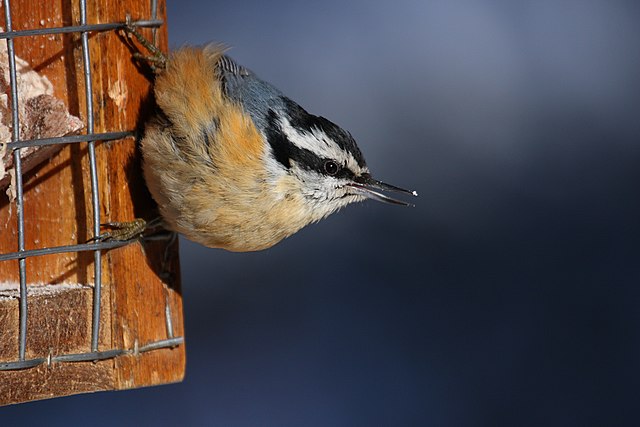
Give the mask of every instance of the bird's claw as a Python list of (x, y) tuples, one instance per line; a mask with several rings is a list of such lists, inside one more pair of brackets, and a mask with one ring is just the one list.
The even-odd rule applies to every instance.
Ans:
[(147, 227), (147, 221), (141, 218), (137, 218), (129, 222), (112, 222), (101, 224), (102, 227), (108, 228), (108, 230), (90, 240), (99, 242), (110, 241), (126, 241), (141, 238)]
[(126, 14), (125, 24), (123, 28), (126, 33), (134, 36), (144, 47), (151, 55), (145, 55), (141, 53), (133, 53), (134, 58), (148, 62), (153, 71), (156, 72), (166, 67), (167, 57), (161, 50), (148, 40), (139, 32), (133, 23), (130, 15)]

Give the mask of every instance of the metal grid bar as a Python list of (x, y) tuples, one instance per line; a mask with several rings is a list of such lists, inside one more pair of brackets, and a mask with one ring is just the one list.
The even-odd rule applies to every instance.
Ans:
[[(27, 310), (26, 264), (26, 259), (20, 256), (19, 261), (20, 293), (19, 318), (20, 319), (19, 330), (19, 358), (22, 362), (25, 358), (26, 346)], [(12, 110), (12, 141), (16, 141), (20, 140), (18, 105), (18, 98), (15, 53), (13, 40), (7, 40), (7, 47), (9, 68)], [(14, 161), (17, 215), (18, 225), (18, 253), (24, 252), (25, 247), (24, 230), (24, 220), (23, 197), (22, 174), (21, 166), (20, 149), (16, 149), (13, 153)], [(12, 31), (12, 26), (9, 0), (4, 0), (5, 12), (5, 16), (7, 31)]]
[[(68, 33), (87, 32), (98, 32), (122, 29), (127, 25), (124, 23), (104, 23), (102, 24), (92, 24), (75, 26), (34, 29), (13, 31), (9, 34), (8, 32), (0, 34), (0, 39), (12, 39), (20, 37)], [(155, 29), (164, 23), (162, 20), (155, 19), (155, 15), (152, 20), (144, 20), (134, 21), (131, 25), (138, 27), (150, 27)]]
[(7, 146), (10, 149), (38, 146), (75, 143), (95, 141), (119, 140), (136, 135), (133, 131), (123, 131), (121, 132), (116, 132), (96, 133), (81, 135), (77, 135), (61, 137), (26, 140), (17, 141), (8, 143)]
[[(151, 16), (152, 20), (157, 20), (157, 0), (151, 0)], [(152, 27), (152, 42), (154, 46), (157, 45), (157, 27)]]
[(0, 261), (5, 261), (38, 256), (50, 255), (62, 253), (80, 252), (87, 251), (94, 251), (104, 249), (112, 249), (130, 244), (132, 242), (126, 241), (103, 241), (105, 242), (87, 243), (72, 245), (60, 246), (23, 251), (5, 254), (0, 254)]
[[(11, 141), (6, 146), (13, 151), (14, 162), (18, 232), (18, 251), (4, 254), (0, 253), (0, 261), (18, 260), (20, 277), (19, 308), (20, 312), (19, 339), (19, 361), (0, 362), (0, 371), (28, 369), (44, 364), (95, 361), (131, 355), (137, 356), (141, 353), (166, 348), (173, 348), (184, 343), (184, 337), (174, 337), (170, 305), (167, 297), (165, 305), (165, 314), (168, 338), (148, 343), (139, 348), (136, 341), (134, 349), (114, 349), (98, 351), (99, 331), (101, 304), (101, 251), (126, 245), (132, 242), (98, 242), (25, 250), (22, 170), (21, 165), (20, 150), (24, 147), (80, 143), (87, 142), (90, 167), (93, 217), (93, 237), (100, 235), (100, 226), (99, 193), (95, 149), (95, 141), (120, 140), (136, 135), (134, 131), (94, 133), (93, 98), (88, 36), (90, 32), (117, 30), (126, 27), (124, 22), (96, 24), (87, 24), (86, 0), (79, 0), (81, 19), (80, 25), (73, 26), (13, 31), (11, 20), (11, 7), (10, 0), (3, 0), (5, 10), (6, 30), (0, 34), (0, 39), (6, 39), (9, 64), (13, 131)], [(87, 112), (87, 134), (81, 135), (25, 140), (20, 140), (15, 54), (13, 39), (20, 37), (48, 35), (62, 33), (81, 33), (81, 38)], [(28, 310), (27, 303), (26, 258), (40, 256), (83, 251), (94, 251), (94, 282), (91, 351), (73, 354), (51, 355), (46, 358), (26, 359), (27, 320)], [(156, 41), (157, 28), (164, 23), (157, 18), (157, 0), (151, 0), (151, 19), (135, 21), (133, 25), (139, 27), (151, 27)]]
[[(90, 61), (90, 55), (88, 41), (88, 32), (84, 31), (81, 34), (85, 86), (87, 125), (87, 134), (92, 134), (94, 130), (93, 101), (93, 95)], [(92, 337), (91, 348), (94, 352), (98, 350), (98, 344), (100, 321), (101, 289), (101, 253), (99, 249), (94, 252), (94, 281), (93, 304)], [(95, 238), (100, 235), (100, 210), (98, 180), (97, 171), (95, 149), (95, 141), (89, 141), (88, 146), (93, 214), (93, 237)], [(86, 25), (86, 0), (80, 0), (80, 14), (81, 25)]]
[(23, 361), (9, 362), (0, 362), (0, 371), (27, 369), (43, 364), (51, 365), (53, 363), (68, 363), (94, 361), (104, 360), (129, 355), (136, 356), (143, 353), (155, 350), (167, 348), (174, 348), (184, 343), (184, 337), (177, 337), (151, 342), (138, 348), (130, 349), (115, 349), (100, 351), (59, 355), (52, 355), (46, 358), (36, 358)]

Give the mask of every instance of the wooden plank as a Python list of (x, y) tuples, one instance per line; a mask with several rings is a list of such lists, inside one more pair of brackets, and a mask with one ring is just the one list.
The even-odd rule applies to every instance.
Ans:
[[(163, 263), (167, 242), (159, 241), (142, 248), (140, 243), (102, 253), (102, 305), (99, 350), (138, 348), (148, 343), (168, 338), (165, 304), (169, 304), (174, 336), (183, 336), (182, 312), (176, 242), (170, 245), (168, 263)], [(90, 351), (93, 284), (93, 252), (83, 252), (27, 258), (27, 279), (30, 291), (27, 344), (27, 358)], [(17, 371), (0, 371), (0, 405), (82, 392), (135, 387), (179, 381), (183, 378), (185, 361), (184, 344), (173, 348), (126, 355), (98, 362), (54, 363)], [(83, 243), (92, 236), (91, 190), (86, 143), (65, 146), (57, 155), (24, 176), (25, 239), (27, 249)], [(134, 129), (148, 110), (151, 76), (143, 73), (131, 59), (131, 52), (121, 34), (110, 31), (89, 35), (96, 133)], [(127, 221), (137, 217), (153, 217), (154, 207), (143, 181), (134, 141), (129, 140), (98, 143), (96, 148), (102, 221)], [(59, 34), (15, 39), (16, 53), (52, 82), (55, 96), (63, 101), (70, 112), (87, 123), (80, 39), (78, 34)], [(79, 23), (78, 1), (42, 2), (14, 1), (11, 6), (14, 30), (75, 25)], [(2, 294), (2, 289), (18, 283), (18, 261), (0, 261), (0, 362), (16, 361), (18, 352), (18, 299)], [(126, 10), (135, 19), (150, 19), (149, 1), (95, 0), (87, 3), (88, 23), (123, 22)], [(17, 247), (15, 206), (5, 197), (0, 197), (0, 253), (15, 251)], [(166, 51), (166, 29), (164, 25), (158, 33), (159, 45)], [(159, 1), (158, 18), (166, 20), (164, 1)], [(35, 291), (36, 287), (51, 287), (50, 291)], [(144, 32), (150, 38), (151, 29)]]
[(50, 367), (43, 365), (28, 370), (14, 371), (3, 372), (2, 400), (3, 404), (37, 400), (89, 392), (113, 390), (113, 361), (100, 361), (95, 363), (91, 362), (61, 365)]

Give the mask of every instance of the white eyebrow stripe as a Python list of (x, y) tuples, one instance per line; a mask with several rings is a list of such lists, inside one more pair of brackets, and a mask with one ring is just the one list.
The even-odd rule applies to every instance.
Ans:
[(359, 169), (357, 162), (352, 154), (343, 150), (320, 129), (315, 128), (310, 132), (294, 128), (286, 118), (280, 118), (280, 124), (282, 131), (289, 141), (298, 147), (309, 151), (321, 158), (328, 158), (336, 160), (340, 162), (345, 161), (347, 166), (351, 169), (355, 171)]

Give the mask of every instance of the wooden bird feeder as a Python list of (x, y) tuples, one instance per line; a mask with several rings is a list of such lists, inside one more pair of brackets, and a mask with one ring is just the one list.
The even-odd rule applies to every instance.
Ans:
[(150, 92), (153, 76), (132, 58), (132, 42), (121, 31), (127, 12), (145, 36), (167, 51), (165, 1), (131, 0), (72, 0), (60, 2), (3, 1), (0, 16), (0, 173), (0, 405), (94, 391), (124, 389), (179, 381), (184, 377), (185, 357), (177, 241), (171, 240), (96, 243), (90, 240), (100, 232), (100, 223), (152, 217), (155, 208), (144, 184), (136, 144), (136, 131), (150, 104)]

